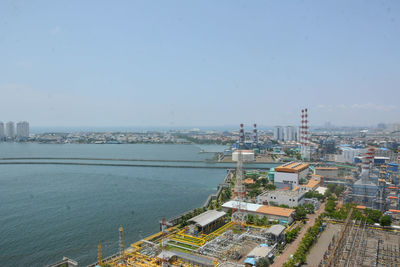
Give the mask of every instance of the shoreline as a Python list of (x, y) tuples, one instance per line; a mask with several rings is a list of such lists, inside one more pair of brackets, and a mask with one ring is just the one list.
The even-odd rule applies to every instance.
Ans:
[[(224, 179), (223, 178), (223, 182), (218, 185), (216, 193), (212, 194), (209, 195), (206, 200), (201, 207), (198, 207), (182, 213), (176, 216), (174, 216), (166, 220), (167, 224), (171, 227), (176, 226), (181, 218), (187, 214), (192, 212), (197, 209), (207, 207), (209, 203), (213, 200), (217, 199), (224, 188), (229, 187), (231, 185), (227, 182), (230, 178), (231, 174), (233, 174), (234, 169), (231, 169), (227, 168), (227, 173)], [(120, 256), (118, 251), (117, 253), (111, 255), (103, 259), (103, 263), (105, 261), (111, 260), (115, 258)], [(97, 262), (85, 266), (88, 267), (95, 267), (97, 264)], [(126, 248), (126, 249), (130, 249), (130, 245)], [(161, 228), (161, 220), (160, 222), (160, 230)], [(136, 240), (138, 241), (134, 241), (134, 242), (138, 242), (141, 240)], [(157, 232), (152, 235), (159, 233)], [(146, 237), (142, 238), (145, 239)]]

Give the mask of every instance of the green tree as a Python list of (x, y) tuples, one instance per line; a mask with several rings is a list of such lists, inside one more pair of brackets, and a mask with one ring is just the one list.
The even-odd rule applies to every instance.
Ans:
[(268, 259), (266, 258), (261, 258), (257, 261), (256, 266), (257, 267), (269, 267), (270, 265), (270, 263)]
[(249, 224), (253, 224), (254, 222), (254, 216), (252, 214), (248, 214), (247, 217), (247, 223)]
[(294, 218), (297, 220), (300, 220), (306, 218), (307, 212), (307, 210), (302, 206), (298, 206), (294, 209), (296, 210)]
[(339, 196), (344, 190), (345, 189), (343, 185), (339, 185), (335, 187), (334, 192), (336, 196)]
[(266, 190), (271, 190), (271, 191), (276, 189), (276, 186), (272, 184), (267, 184), (265, 187)]
[(326, 204), (325, 209), (326, 212), (329, 213), (333, 213), (334, 209), (335, 211), (335, 205), (336, 207), (335, 201), (333, 199), (329, 199)]
[(268, 179), (264, 178), (262, 178), (259, 180), (263, 186), (266, 186), (268, 183)]
[(382, 216), (382, 213), (380, 211), (376, 210), (369, 209), (365, 209), (364, 214), (365, 212), (366, 217), (375, 223), (379, 223), (380, 220)]
[(257, 196), (262, 193), (260, 189), (259, 188), (255, 188), (253, 189), (249, 192), (249, 196), (252, 198), (256, 197)]
[(314, 213), (315, 208), (313, 204), (307, 203), (309, 204), (304, 204), (303, 206), (306, 210), (308, 214), (310, 214)]
[(386, 215), (384, 217), (383, 215), (380, 219), (380, 225), (383, 226), (390, 226), (392, 223), (392, 218), (390, 216)]

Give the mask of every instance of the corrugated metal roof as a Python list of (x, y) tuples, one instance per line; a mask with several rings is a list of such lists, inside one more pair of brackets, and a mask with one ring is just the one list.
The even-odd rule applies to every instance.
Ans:
[(248, 253), (248, 257), (251, 258), (262, 258), (267, 257), (269, 253), (270, 253), (272, 249), (271, 247), (263, 246), (258, 246)]
[(271, 206), (263, 205), (259, 209), (258, 208), (256, 212), (261, 213), (267, 215), (272, 215), (279, 216), (288, 217), (293, 213), (296, 211), (293, 209), (284, 208)]
[(297, 173), (303, 170), (308, 168), (309, 166), (308, 164), (300, 162), (291, 162), (282, 165), (275, 168), (275, 172), (282, 172)]
[(205, 212), (188, 220), (189, 222), (193, 222), (203, 227), (223, 217), (226, 213), (222, 211), (210, 210), (209, 210)]
[[(262, 205), (251, 203), (242, 202), (240, 206), (243, 208), (245, 205), (245, 210), (250, 211), (256, 212)], [(231, 200), (233, 201), (226, 202), (226, 203), (222, 205), (222, 207), (229, 208), (235, 208), (239, 206), (239, 201)]]
[(275, 235), (275, 236), (279, 236), (285, 229), (285, 227), (281, 225), (277, 224), (272, 226), (267, 230), (266, 234), (267, 233), (268, 234), (269, 233)]

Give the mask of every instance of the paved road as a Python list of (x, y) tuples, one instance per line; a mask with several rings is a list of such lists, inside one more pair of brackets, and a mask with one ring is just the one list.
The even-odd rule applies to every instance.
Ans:
[(288, 246), (286, 248), (283, 253), (279, 256), (271, 266), (272, 267), (281, 267), (288, 259), (290, 255), (294, 254), (296, 250), (302, 239), (306, 233), (308, 228), (314, 225), (316, 219), (325, 209), (325, 203), (323, 203), (315, 214), (308, 215), (308, 220), (306, 224), (303, 227), (295, 241), (294, 241)]
[(310, 252), (307, 257), (307, 263), (306, 267), (313, 267), (318, 266), (320, 262), (323, 258), (324, 253), (328, 250), (329, 245), (332, 240), (333, 236), (337, 233), (339, 233), (342, 227), (342, 224), (334, 224), (328, 223), (326, 228), (322, 233), (319, 238), (317, 242), (312, 248)]

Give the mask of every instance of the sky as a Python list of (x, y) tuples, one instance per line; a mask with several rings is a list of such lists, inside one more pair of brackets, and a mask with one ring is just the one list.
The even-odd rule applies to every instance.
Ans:
[(43, 1), (1, 0), (0, 5), (0, 121), (29, 121), (32, 126), (62, 127), (67, 126), (139, 126), (188, 127), (236, 125), (240, 123), (266, 125), (300, 125), (300, 110), (305, 107), (309, 108), (310, 125), (322, 125), (327, 122), (342, 126), (370, 126), (382, 122), (387, 123), (400, 122), (400, 1), (339, 0), (331, 1), (255, 1), (216, 0), (188, 1), (161, 0), (125, 1)]

